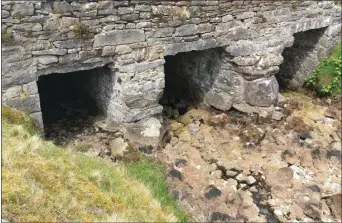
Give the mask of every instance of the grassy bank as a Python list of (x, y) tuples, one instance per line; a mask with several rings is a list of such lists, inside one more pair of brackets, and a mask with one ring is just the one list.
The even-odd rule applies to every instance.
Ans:
[(189, 221), (188, 215), (177, 207), (177, 203), (168, 193), (166, 187), (163, 167), (143, 159), (139, 162), (123, 165), (119, 165), (101, 158), (92, 158), (76, 152), (72, 152), (65, 148), (60, 148), (47, 141), (42, 140), (37, 134), (28, 117), (19, 112), (3, 108), (2, 115), (2, 217), (12, 222), (34, 221), (39, 222), (70, 221), (84, 221), (88, 222), (103, 221), (107, 222), (124, 221)]

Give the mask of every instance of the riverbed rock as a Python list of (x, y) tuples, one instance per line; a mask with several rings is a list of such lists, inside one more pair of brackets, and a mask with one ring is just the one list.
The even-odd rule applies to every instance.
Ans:
[(335, 217), (336, 217), (337, 221), (340, 221), (342, 219), (341, 216), (342, 211), (341, 204), (342, 204), (341, 197), (342, 197), (341, 193), (334, 195), (330, 197), (326, 198), (326, 202)]
[(123, 156), (125, 152), (126, 152), (128, 147), (128, 143), (123, 140), (125, 139), (121, 138), (116, 138), (110, 142), (110, 148), (112, 157), (113, 156)]

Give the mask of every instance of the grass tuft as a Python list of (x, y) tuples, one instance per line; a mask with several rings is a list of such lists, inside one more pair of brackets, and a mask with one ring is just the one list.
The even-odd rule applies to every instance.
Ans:
[(84, 39), (88, 37), (90, 33), (88, 27), (84, 24), (78, 22), (76, 23), (75, 23), (69, 27), (70, 29), (78, 39)]

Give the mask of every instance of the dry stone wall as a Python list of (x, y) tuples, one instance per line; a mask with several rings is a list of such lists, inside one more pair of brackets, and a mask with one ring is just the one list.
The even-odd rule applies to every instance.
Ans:
[[(106, 106), (102, 106), (111, 119), (121, 122), (131, 122), (161, 113), (163, 107), (157, 103), (162, 95), (165, 84), (164, 65), (164, 57), (182, 52), (195, 51), (221, 47), (225, 53), (220, 64), (220, 68), (205, 100), (213, 102), (223, 100), (226, 105), (220, 109), (228, 109), (232, 106), (242, 109), (247, 106), (273, 106), (278, 100), (278, 85), (275, 75), (279, 70), (279, 65), (283, 63), (282, 53), (286, 47), (291, 47), (294, 42), (293, 34), (308, 30), (325, 28), (321, 43), (320, 58), (328, 54), (336, 43), (336, 37), (341, 29), (341, 8), (330, 1), (254, 1), (216, 0), (170, 1), (150, 0), (104, 1), (46, 1), (2, 1), (2, 83), (3, 103), (30, 112), (41, 124), (41, 114), (39, 96), (36, 83), (39, 76), (54, 73), (64, 73), (107, 66), (110, 70), (110, 74), (98, 79), (93, 88), (110, 87), (110, 91), (98, 89), (93, 90)], [(225, 85), (225, 80), (233, 84)]]

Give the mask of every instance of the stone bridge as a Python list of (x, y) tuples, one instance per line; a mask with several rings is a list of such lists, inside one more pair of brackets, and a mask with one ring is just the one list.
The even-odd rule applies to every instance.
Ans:
[[(179, 61), (175, 66), (194, 87), (204, 103), (222, 110), (227, 110), (233, 107), (242, 110), (258, 108), (271, 108), (277, 104), (279, 96), (279, 84), (293, 89), (302, 85), (305, 78), (325, 56), (329, 54), (336, 45), (341, 31), (341, 8), (332, 1), (306, 1), (216, 0), (168, 1), (157, 0), (95, 1), (2, 1), (2, 103), (28, 112), (43, 126), (40, 94), (36, 83), (42, 75), (83, 71), (88, 74), (78, 81), (88, 87), (90, 93), (100, 108), (109, 118), (118, 122), (132, 122), (156, 115), (161, 113), (163, 108), (159, 103), (165, 87), (164, 65), (166, 56), (179, 55)], [(63, 92), (63, 88), (52, 90)]]

